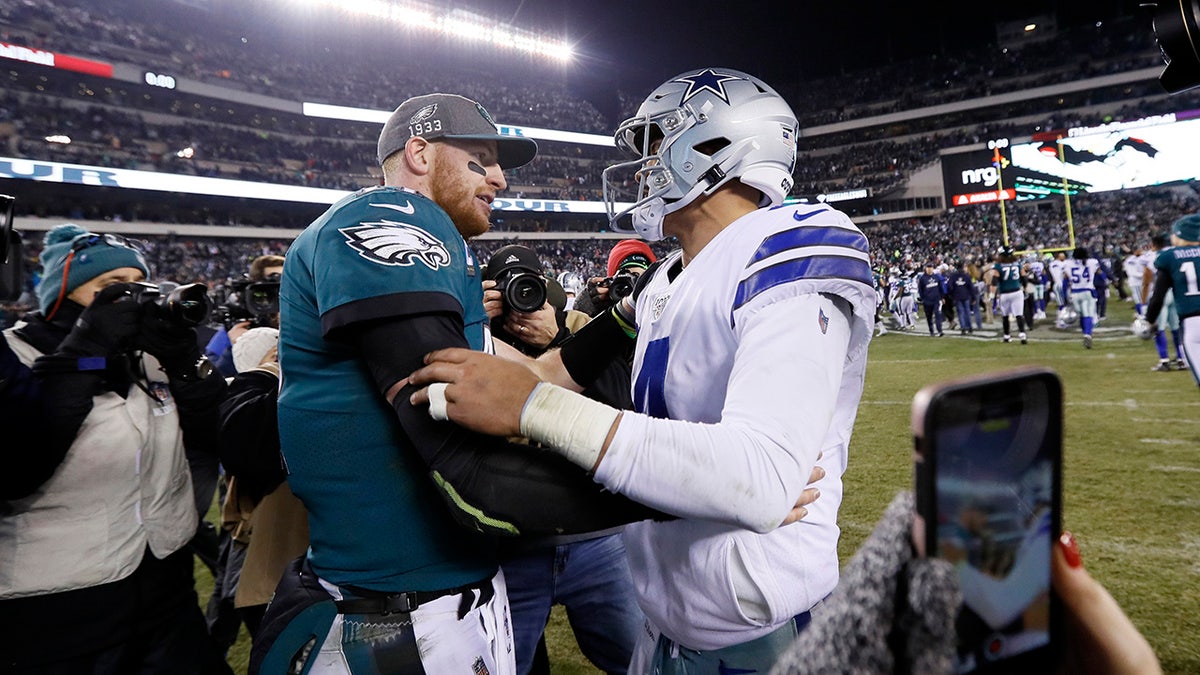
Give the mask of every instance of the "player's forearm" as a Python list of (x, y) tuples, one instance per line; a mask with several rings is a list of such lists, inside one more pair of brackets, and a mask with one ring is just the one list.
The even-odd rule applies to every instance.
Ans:
[[(776, 528), (794, 504), (827, 441), (828, 431), (838, 406), (851, 330), (850, 316), (826, 297), (806, 296), (779, 302), (745, 319), (736, 360), (728, 379), (720, 421), (704, 424), (625, 413), (596, 471), (596, 478), (614, 490), (674, 515), (729, 523), (763, 533)], [(824, 333), (812, 319), (820, 309), (829, 320)]]
[(636, 501), (680, 517), (726, 523), (761, 533), (772, 531), (780, 525), (800, 495), (820, 453), (820, 438), (814, 437), (788, 447), (750, 429), (728, 424), (705, 424), (659, 419), (626, 412), (594, 477), (604, 485)]

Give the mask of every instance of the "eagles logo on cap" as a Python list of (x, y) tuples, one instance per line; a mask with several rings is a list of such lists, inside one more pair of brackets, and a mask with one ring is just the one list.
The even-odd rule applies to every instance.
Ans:
[(438, 105), (435, 103), (426, 106), (418, 110), (409, 120), (409, 124), (412, 125), (429, 118), (436, 112)]

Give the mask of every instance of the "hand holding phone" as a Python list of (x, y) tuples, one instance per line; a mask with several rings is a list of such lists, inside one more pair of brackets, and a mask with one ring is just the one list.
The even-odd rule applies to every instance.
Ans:
[(914, 398), (912, 424), (916, 452), (914, 469), (916, 506), (912, 539), (919, 555), (943, 558), (956, 566), (963, 599), (955, 624), (958, 635), (956, 671), (960, 673), (1028, 672), (1045, 672), (1056, 663), (1061, 641), (1061, 609), (1050, 588), (1052, 546), (1061, 529), (1062, 390), (1058, 376), (1045, 368), (1025, 368), (929, 385)]

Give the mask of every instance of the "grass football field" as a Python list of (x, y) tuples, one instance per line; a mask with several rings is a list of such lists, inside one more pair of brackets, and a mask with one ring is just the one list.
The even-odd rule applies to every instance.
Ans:
[[(926, 383), (1029, 364), (1053, 368), (1063, 380), (1065, 401), (1063, 525), (1078, 538), (1085, 567), (1108, 588), (1156, 650), (1166, 673), (1200, 673), (1200, 390), (1188, 372), (1150, 372), (1158, 359), (1153, 343), (1131, 336), (1132, 304), (1112, 300), (1108, 320), (1098, 325), (1094, 349), (1084, 350), (1079, 332), (1059, 331), (1050, 320), (1038, 321), (1027, 345), (1000, 342), (997, 322), (972, 338), (947, 330), (945, 338), (929, 338), (921, 318), (916, 331), (893, 331), (872, 340), (866, 384), (851, 444), (841, 521), (840, 557), (845, 562), (866, 537), (896, 492), (911, 487), (912, 442), (909, 429), (912, 395)], [(553, 673), (598, 673), (580, 653), (560, 608), (556, 608), (546, 633)], [(244, 633), (229, 655), (236, 672), (244, 673), (249, 644)], [(212, 583), (206, 569), (197, 565), (197, 586), (203, 605)]]

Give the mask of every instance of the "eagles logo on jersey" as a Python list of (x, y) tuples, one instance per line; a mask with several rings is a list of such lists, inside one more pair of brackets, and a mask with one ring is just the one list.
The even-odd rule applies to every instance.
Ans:
[(383, 219), (379, 221), (361, 223), (357, 226), (338, 229), (346, 238), (346, 243), (359, 252), (361, 256), (375, 263), (392, 266), (410, 266), (418, 261), (435, 271), (451, 263), (451, 256), (441, 241), (422, 228), (404, 223)]

